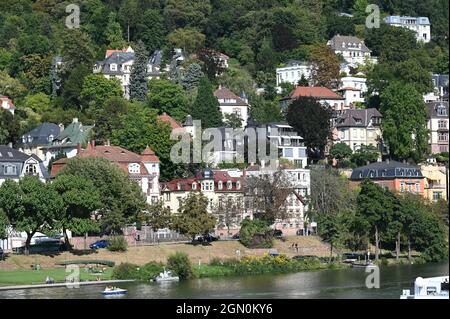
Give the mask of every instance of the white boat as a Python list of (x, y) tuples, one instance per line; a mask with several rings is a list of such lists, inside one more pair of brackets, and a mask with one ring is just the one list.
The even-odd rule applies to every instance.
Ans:
[(351, 264), (353, 268), (367, 268), (367, 267), (371, 268), (375, 268), (377, 266), (371, 261), (368, 262), (366, 261), (362, 262), (352, 262)]
[(166, 271), (164, 268), (164, 272), (162, 272), (157, 276), (153, 279), (154, 281), (158, 282), (175, 281), (179, 281), (179, 277), (174, 275), (173, 275), (171, 271)]
[(399, 299), (449, 299), (449, 276), (441, 276), (439, 277), (435, 277), (427, 278), (417, 277), (414, 283), (414, 294), (411, 294), (410, 290), (408, 289), (403, 290), (402, 294)]
[(101, 293), (104, 295), (123, 295), (127, 293), (127, 290), (115, 287), (106, 287), (104, 291)]

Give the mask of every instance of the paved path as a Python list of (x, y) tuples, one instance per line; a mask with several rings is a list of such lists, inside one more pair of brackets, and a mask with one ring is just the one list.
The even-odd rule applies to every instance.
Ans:
[(69, 285), (72, 285), (79, 284), (80, 286), (85, 285), (102, 285), (112, 283), (134, 282), (133, 281), (135, 280), (104, 280), (100, 281), (85, 281), (77, 283), (68, 283), (70, 282), (65, 283), (43, 284), (26, 285), (4, 286), (0, 286), (0, 291), (9, 290), (27, 289), (44, 288), (48, 288), (65, 287)]

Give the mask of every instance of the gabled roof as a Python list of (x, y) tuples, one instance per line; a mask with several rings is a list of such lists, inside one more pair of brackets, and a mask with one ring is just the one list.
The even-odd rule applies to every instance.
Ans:
[[(15, 110), (15, 106), (10, 98), (6, 96), (2, 95), (0, 95), (0, 106), (7, 110)], [(7, 103), (2, 103), (5, 102)]]
[[(0, 145), (0, 162), (23, 162), (29, 158), (31, 157), (31, 156), (17, 150), (13, 148), (11, 148), (5, 145)], [(40, 162), (41, 160), (37, 158)]]
[(72, 123), (66, 127), (63, 131), (56, 136), (50, 145), (46, 146), (46, 148), (61, 147), (71, 147), (76, 146), (80, 144), (86, 143), (88, 140), (90, 131), (92, 130), (94, 126), (88, 126), (84, 125), (76, 119), (74, 119)]
[(336, 127), (367, 127), (369, 124), (371, 119), (375, 117), (382, 117), (382, 115), (377, 109), (373, 108), (367, 109), (352, 109), (344, 110), (341, 116), (338, 117)]
[(329, 46), (334, 50), (338, 50), (340, 51), (344, 49), (351, 49), (360, 50), (364, 52), (370, 52), (370, 51), (367, 47), (362, 40), (354, 36), (349, 36), (335, 35), (328, 43)]
[(236, 100), (236, 103), (227, 103), (229, 102), (222, 103), (220, 104), (225, 104), (244, 105), (248, 105), (242, 98), (238, 96), (230, 90), (227, 88), (223, 87), (219, 87), (214, 93), (214, 96), (218, 99), (232, 99)]
[(329, 89), (325, 87), (307, 87), (297, 86), (288, 96), (287, 98), (293, 99), (300, 97), (312, 97), (318, 99), (329, 99), (344, 100), (344, 98), (338, 94)]
[[(28, 161), (32, 159), (32, 160), (36, 161), (39, 166), (42, 177), (46, 179), (48, 178), (48, 174), (47, 170), (44, 166), (42, 160), (35, 155), (28, 155), (22, 152), (5, 145), (0, 145), (0, 177), (5, 178), (11, 178), (15, 179), (19, 178), (24, 166)], [(11, 174), (5, 175), (4, 170), (2, 166), (10, 163), (16, 167), (15, 174)]]
[(170, 125), (172, 129), (178, 129), (183, 127), (174, 119), (169, 115), (164, 112), (162, 115), (160, 115), (157, 117), (159, 121), (160, 120), (166, 122)]
[(361, 167), (353, 169), (350, 179), (353, 180), (363, 180), (367, 178), (372, 179), (384, 179), (405, 178), (418, 179), (423, 177), (420, 167), (407, 164), (396, 161), (390, 161), (388, 162), (378, 162), (374, 163)]
[[(51, 123), (45, 122), (47, 123), (43, 123), (22, 136), (27, 140), (24, 145), (28, 146), (47, 145), (49, 142), (49, 136), (57, 137), (60, 133), (60, 129), (58, 125)], [(28, 140), (28, 135), (33, 139), (30, 143)]]
[(152, 162), (156, 163), (160, 162), (159, 158), (155, 154), (153, 150), (147, 145), (147, 146), (141, 154), (141, 160), (144, 162)]

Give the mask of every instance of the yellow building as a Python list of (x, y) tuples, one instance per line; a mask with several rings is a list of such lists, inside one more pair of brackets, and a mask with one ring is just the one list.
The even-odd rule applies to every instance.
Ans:
[(447, 191), (448, 183), (446, 175), (446, 167), (432, 164), (421, 165), (422, 174), (425, 178), (425, 182), (424, 197), (432, 201), (436, 201), (440, 199), (447, 200)]

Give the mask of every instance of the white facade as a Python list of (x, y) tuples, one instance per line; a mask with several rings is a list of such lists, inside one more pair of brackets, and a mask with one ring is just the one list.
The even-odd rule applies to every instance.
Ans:
[(307, 158), (306, 147), (303, 142), (303, 137), (299, 136), (294, 130), (293, 127), (287, 124), (283, 124), (271, 124), (267, 126), (267, 135), (268, 139), (276, 145), (279, 151), (279, 157), (292, 161), (296, 165), (301, 168), (306, 167), (307, 163)]
[(370, 50), (366, 46), (363, 41), (356, 37), (352, 36), (347, 36), (335, 35), (332, 39), (327, 42), (327, 44), (337, 55), (341, 55), (348, 63), (364, 65), (366, 60), (366, 59), (370, 59), (371, 55)]
[(286, 67), (276, 68), (276, 85), (278, 90), (280, 90), (280, 84), (286, 82), (290, 83), (296, 86), (302, 77), (302, 75), (308, 80), (310, 79), (312, 66), (310, 63), (300, 62), (295, 61), (290, 63)]
[(431, 25), (427, 17), (420, 17), (398, 16), (389, 16), (384, 18), (384, 22), (392, 26), (402, 27), (406, 28), (415, 32), (417, 41), (421, 41), (426, 43), (430, 42), (431, 38)]
[(346, 76), (348, 77), (342, 77), (341, 80), (341, 87), (343, 88), (348, 87), (360, 90), (363, 94), (367, 92), (367, 89), (366, 78), (364, 77)]
[(343, 88), (338, 91), (341, 91), (345, 100), (345, 105), (346, 107), (350, 107), (354, 106), (357, 102), (359, 103), (363, 103), (364, 101), (361, 90), (347, 87), (348, 88)]

